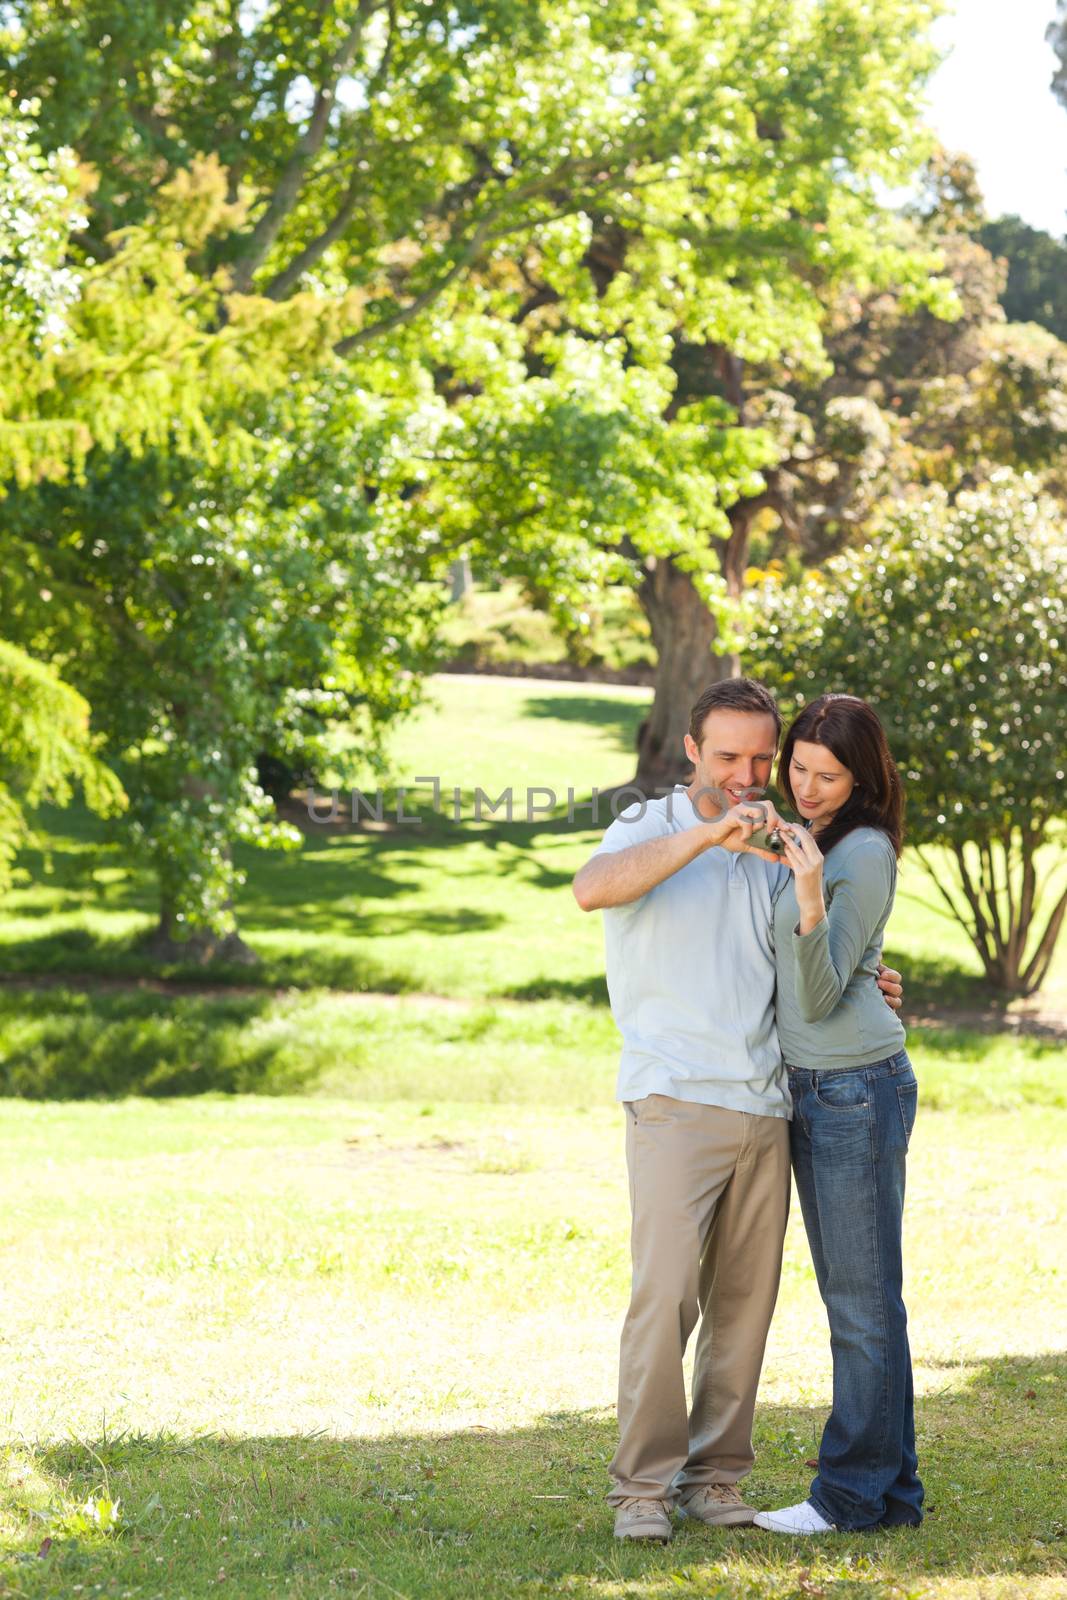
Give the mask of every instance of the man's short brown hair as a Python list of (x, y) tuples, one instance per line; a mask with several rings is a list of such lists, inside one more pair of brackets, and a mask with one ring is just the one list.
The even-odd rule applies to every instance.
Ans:
[(774, 698), (764, 686), (752, 679), (741, 677), (722, 680), (711, 685), (700, 696), (691, 710), (689, 732), (698, 747), (702, 744), (704, 724), (710, 712), (721, 709), (771, 716), (774, 721), (776, 744), (781, 733), (782, 719)]

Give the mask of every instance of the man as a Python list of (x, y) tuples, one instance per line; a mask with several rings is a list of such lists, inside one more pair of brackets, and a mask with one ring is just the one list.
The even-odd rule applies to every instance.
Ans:
[[(773, 854), (748, 845), (755, 827), (776, 817), (772, 807), (747, 804), (767, 787), (781, 729), (780, 714), (770, 692), (751, 679), (713, 684), (694, 705), (684, 746), (695, 773), (689, 786), (622, 812), (573, 883), (582, 910), (604, 909), (609, 995), (623, 1044), (616, 1097), (624, 1103), (631, 1207), (632, 1293), (620, 1343), (619, 1444), (611, 1466), (616, 1537), (667, 1541), (672, 1534), (671, 1509), (714, 1526), (750, 1523), (754, 1514), (735, 1487), (753, 1465), (752, 1428), (757, 1386), (779, 1279), (789, 1195), (788, 1096), (774, 1024), (775, 965), (771, 935), (772, 900), (785, 869)], [(691, 1408), (687, 1413), (683, 1369), (684, 1350), (699, 1317)], [(898, 974), (886, 973), (880, 981), (887, 993), (899, 994)]]

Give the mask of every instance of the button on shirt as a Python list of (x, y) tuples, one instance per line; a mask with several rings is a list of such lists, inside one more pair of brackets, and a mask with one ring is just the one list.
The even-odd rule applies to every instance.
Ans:
[[(634, 902), (604, 910), (608, 986), (612, 1012), (624, 1040), (616, 1091), (619, 1101), (637, 1100), (654, 1093), (733, 1110), (788, 1118), (791, 1106), (774, 1021), (775, 964), (772, 934), (772, 900), (788, 870), (759, 858), (712, 847)], [(614, 852), (705, 824), (681, 785), (671, 795), (629, 807), (609, 827), (596, 854)]]

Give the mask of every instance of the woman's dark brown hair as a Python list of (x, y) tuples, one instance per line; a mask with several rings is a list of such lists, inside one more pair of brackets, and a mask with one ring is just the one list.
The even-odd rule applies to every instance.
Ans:
[(804, 708), (788, 728), (779, 761), (778, 786), (792, 808), (798, 810), (788, 775), (794, 747), (798, 740), (825, 746), (856, 781), (848, 800), (818, 836), (819, 848), (824, 855), (852, 830), (863, 825), (881, 829), (888, 837), (898, 858), (902, 850), (904, 797), (900, 778), (890, 753), (882, 725), (871, 706), (859, 698), (844, 694), (823, 694)]

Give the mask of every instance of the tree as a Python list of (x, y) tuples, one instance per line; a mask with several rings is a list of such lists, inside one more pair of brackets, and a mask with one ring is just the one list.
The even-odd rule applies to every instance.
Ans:
[(1054, 94), (1067, 108), (1067, 3), (1063, 0), (1057, 0), (1057, 15), (1047, 28), (1046, 37), (1058, 59), (1058, 65), (1053, 77), (1051, 85)]
[[(1067, 909), (1067, 888), (1055, 887), (1055, 873), (1064, 866), (1065, 775), (1061, 730), (1067, 713), (1067, 549), (1061, 509), (1038, 494), (1035, 480), (1000, 471), (981, 489), (961, 493), (953, 504), (937, 489), (915, 505), (895, 509), (864, 548), (843, 553), (797, 586), (765, 581), (746, 650), (746, 665), (778, 691), (787, 717), (827, 688), (857, 694), (872, 702), (883, 721), (907, 791), (907, 838), (918, 846), (949, 914), (967, 931), (990, 984), (1010, 995), (1034, 993), (1046, 977)], [(926, 854), (933, 845), (946, 847), (956, 877)]]
[[(627, 551), (669, 576), (673, 554), (700, 649), (677, 666), (705, 678), (717, 668), (705, 599), (731, 532), (724, 505), (752, 488), (767, 445), (716, 397), (676, 389), (670, 333), (747, 355), (818, 351), (818, 286), (843, 275), (925, 284), (930, 264), (878, 230), (881, 184), (899, 180), (915, 161), (916, 93), (931, 62), (925, 0), (824, 0), (803, 9), (739, 0), (714, 10), (686, 3), (466, 0), (461, 4), (357, 0), (335, 6), (198, 7), (180, 0), (148, 9), (125, 0), (73, 0), (60, 17), (45, 0), (11, 0), (1, 41), (15, 92), (41, 96), (37, 125), (46, 150), (71, 145), (96, 176), (83, 237), (89, 272), (112, 276), (134, 237), (144, 249), (158, 228), (160, 198), (182, 193), (206, 215), (179, 250), (184, 281), (202, 296), (188, 320), (206, 352), (277, 325), (283, 354), (263, 348), (264, 383), (214, 396), (200, 463), (93, 467), (94, 495), (52, 505), (72, 586), (80, 575), (107, 611), (117, 665), (128, 626), (151, 641), (141, 741), (170, 740), (173, 825), (160, 835), (165, 852), (199, 837), (200, 855), (180, 870), (189, 917), (220, 934), (233, 929), (224, 817), (258, 814), (224, 805), (217, 760), (198, 804), (217, 820), (192, 829), (174, 788), (183, 762), (195, 784), (224, 736), (244, 762), (246, 726), (228, 728), (217, 669), (238, 686), (224, 638), (253, 627), (256, 605), (285, 603), (247, 578), (198, 587), (250, 544), (238, 504), (256, 507), (254, 548), (285, 548), (267, 523), (289, 515), (230, 440), (265, 439), (289, 406), (305, 418), (323, 405), (345, 415), (344, 371), (357, 409), (394, 425), (385, 490), (376, 463), (376, 427), (356, 428), (354, 448), (323, 464), (367, 575), (384, 540), (383, 583), (394, 598), (468, 547), (523, 570), (563, 605)], [(201, 552), (196, 585), (184, 568), (157, 629), (145, 610), (151, 582)], [(271, 693), (239, 693), (245, 711), (265, 716), (291, 693), (294, 658), (282, 652)], [(199, 598), (204, 656), (217, 670), (196, 675), (175, 622)], [(565, 315), (553, 326), (543, 296), (523, 281), (533, 251)], [(28, 513), (19, 528), (44, 563), (58, 555), (47, 525)], [(93, 509), (110, 502), (125, 538), (99, 551)], [(215, 548), (215, 507), (242, 530)], [(207, 520), (206, 555), (177, 519)], [(224, 190), (204, 195), (205, 171), (224, 174)], [(369, 610), (377, 603), (370, 583), (354, 586)], [(152, 448), (171, 451), (165, 422)], [(308, 324), (307, 346), (284, 343)], [(28, 600), (19, 613), (47, 627)], [(298, 460), (307, 439), (283, 442)], [(237, 595), (237, 619), (218, 603)]]
[(121, 811), (127, 801), (120, 784), (98, 756), (100, 738), (89, 733), (89, 704), (48, 667), (0, 639), (0, 894), (9, 887), (15, 854), (34, 837), (26, 821), (26, 811), (45, 800), (62, 806), (71, 800), (75, 785), (80, 786), (89, 807), (105, 818)]
[(1006, 283), (1000, 301), (1007, 319), (1015, 323), (1038, 323), (1062, 341), (1067, 341), (1067, 244), (1009, 214), (984, 222), (975, 236), (991, 254), (1005, 263), (1007, 271)]
[[(881, 208), (872, 170), (909, 170), (922, 149), (913, 115), (917, 89), (931, 60), (920, 29), (925, 16), (870, 9), (843, 19), (833, 8), (754, 8), (746, 29), (734, 34), (735, 13), (717, 19), (716, 61), (731, 63), (730, 93), (714, 81), (699, 164), (680, 155), (668, 181), (605, 197), (498, 267), (491, 281), (512, 296), (512, 316), (526, 332), (530, 365), (546, 332), (571, 327), (587, 339), (623, 343), (629, 363), (666, 366), (668, 386), (659, 450), (669, 460), (671, 428), (703, 427), (705, 472), (691, 452), (693, 470), (671, 513), (663, 496), (663, 520), (700, 534), (698, 551), (640, 550), (631, 522), (621, 546), (651, 626), (659, 660), (653, 708), (641, 734), (636, 782), (650, 792), (671, 785), (685, 770), (681, 752), (688, 707), (708, 680), (737, 670), (723, 626), (743, 587), (751, 519), (769, 503), (768, 470), (780, 456), (770, 418), (751, 403), (748, 373), (776, 364), (790, 373), (827, 371), (821, 339), (825, 300), (849, 281), (866, 293), (878, 283), (946, 313), (953, 305), (946, 285), (935, 278), (937, 253)], [(857, 435), (857, 408), (836, 403), (830, 415), (839, 439)], [(715, 481), (716, 453), (732, 467)], [(702, 41), (712, 44), (713, 26), (707, 21)], [(788, 72), (773, 65), (788, 56)], [(869, 476), (867, 454), (858, 471)]]
[[(866, 276), (859, 270), (818, 279), (810, 348), (755, 351), (681, 342), (674, 355), (682, 386), (729, 400), (739, 424), (762, 435), (767, 453), (758, 478), (724, 505), (729, 532), (720, 554), (727, 595), (736, 605), (743, 597), (750, 564), (771, 561), (816, 566), (859, 536), (882, 499), (916, 472), (909, 427), (925, 384), (970, 372), (982, 356), (981, 329), (997, 313), (995, 263), (956, 226), (968, 203), (967, 164), (939, 159), (937, 151), (927, 168), (927, 202), (921, 218), (895, 218), (895, 270)], [(677, 726), (660, 750), (661, 784), (684, 776)], [(939, 272), (919, 289), (906, 263), (920, 263)], [(739, 670), (735, 652), (719, 661), (718, 672)], [(675, 707), (676, 720), (695, 696), (692, 692)], [(637, 782), (647, 768), (641, 752)], [(950, 224), (940, 213), (945, 204), (951, 209)]]
[(909, 459), (919, 482), (942, 482), (952, 497), (989, 479), (996, 469), (1004, 466), (1039, 476), (1045, 489), (1067, 506), (1067, 346), (1036, 324), (991, 324), (980, 330), (977, 362), (969, 371), (932, 379), (922, 387), (909, 422)]
[[(313, 484), (317, 457), (327, 453), (307, 418), (297, 433), (291, 408), (283, 430), (268, 405), (258, 415), (269, 444), (243, 466), (216, 467), (156, 449), (138, 458), (121, 449), (87, 465), (81, 483), (45, 484), (12, 506), (7, 524), (28, 557), (26, 575), (47, 574), (46, 602), (24, 595), (19, 613), (94, 706), (94, 718), (132, 802), (124, 823), (132, 842), (158, 874), (161, 915), (150, 948), (159, 958), (250, 960), (237, 932), (232, 900), (243, 878), (233, 858), (233, 843), (296, 847), (299, 831), (279, 820), (255, 776), (256, 758), (267, 733), (273, 750), (308, 761), (328, 717), (343, 718), (372, 741), (375, 716), (384, 719), (403, 695), (406, 670), (420, 664), (417, 607), (406, 593), (412, 563), (393, 559), (379, 523), (373, 545), (332, 492), (335, 457), (326, 485)], [(317, 419), (324, 432), (340, 423), (322, 408)]]
[[(999, 466), (1037, 473), (1048, 491), (1063, 499), (1067, 436), (1067, 348), (1040, 328), (1005, 326), (998, 298), (1003, 286), (1001, 265), (969, 233), (981, 222), (982, 204), (969, 160), (936, 150), (925, 171), (923, 198), (910, 220), (913, 250), (938, 250), (947, 294), (918, 303), (908, 281), (864, 288), (848, 283), (828, 287), (821, 326), (823, 362), (741, 361), (693, 344), (675, 348), (683, 383), (732, 398), (738, 416), (770, 442), (771, 454), (751, 490), (740, 492), (725, 508), (732, 535), (721, 557), (733, 596), (742, 596), (749, 566), (783, 566), (795, 576), (805, 566), (818, 566), (877, 524), (883, 502), (923, 493), (930, 483), (943, 484), (951, 498), (984, 481)], [(675, 779), (686, 771), (676, 756)]]
[[(165, 915), (231, 934), (226, 904), (233, 881), (229, 841), (242, 835), (277, 840), (261, 793), (220, 791), (203, 745), (229, 749), (215, 685), (248, 703), (248, 686), (225, 655), (235, 630), (214, 627), (203, 577), (183, 593), (168, 585), (168, 559), (189, 573), (214, 564), (204, 510), (231, 512), (230, 540), (241, 515), (232, 494), (278, 466), (254, 432), (270, 396), (280, 394), (301, 359), (318, 365), (344, 328), (347, 297), (321, 303), (233, 300), (223, 325), (216, 325), (221, 284), (198, 281), (187, 271), (186, 252), (239, 213), (226, 203), (218, 166), (208, 162), (160, 189), (156, 214), (126, 231), (107, 261), (82, 267), (67, 264), (83, 179), (68, 151), (42, 157), (22, 120), (8, 116), (0, 178), (0, 229), (5, 230), (8, 271), (0, 277), (8, 333), (0, 363), (0, 447), (8, 480), (0, 508), (5, 540), (0, 630), (26, 647), (6, 657), (18, 693), (8, 713), (11, 777), (5, 780), (5, 840), (20, 834), (17, 779), (24, 774), (24, 805), (42, 797), (48, 785), (69, 796), (68, 776), (80, 779), (91, 804), (117, 815), (122, 788), (99, 764), (104, 740), (113, 766), (125, 765), (134, 799), (127, 822), (161, 870)], [(185, 668), (185, 706), (198, 732), (175, 761), (166, 757), (176, 727), (159, 720), (161, 683), (173, 690)], [(227, 506), (194, 498), (206, 471), (232, 496)], [(189, 513), (182, 538), (166, 548), (178, 505)], [(93, 699), (95, 736), (89, 737), (83, 688)], [(46, 657), (67, 674), (64, 682), (33, 658)], [(288, 413), (276, 398), (273, 421), (283, 427)], [(216, 439), (213, 428), (228, 411), (231, 425)], [(161, 795), (159, 773), (170, 772), (171, 793)], [(315, 626), (306, 617), (295, 633), (304, 640)], [(381, 602), (369, 615), (388, 620), (389, 608)], [(389, 677), (378, 651), (377, 683)]]
[[(126, 304), (127, 316), (115, 325), (119, 301), (111, 285), (92, 284), (68, 262), (70, 235), (85, 224), (80, 204), (85, 185), (68, 150), (45, 156), (34, 143), (27, 118), (0, 106), (0, 251), (5, 269), (0, 275), (0, 305), (6, 333), (0, 353), (0, 475), (19, 495), (28, 485), (59, 481), (81, 468), (95, 440), (124, 436), (132, 448), (141, 447), (159, 422), (152, 407), (169, 404), (177, 426), (195, 427), (201, 420), (194, 401), (190, 370), (201, 352), (178, 300), (162, 312), (163, 296), (143, 283), (141, 301)], [(0, 888), (8, 886), (15, 851), (32, 838), (25, 811), (44, 799), (65, 804), (79, 785), (89, 806), (105, 817), (123, 812), (127, 799), (118, 780), (101, 759), (102, 735), (90, 729), (90, 706), (51, 666), (0, 638)], [(5, 550), (5, 592), (34, 581), (10, 544)], [(167, 243), (157, 241), (147, 251), (147, 271), (156, 280), (168, 278)], [(120, 358), (127, 376), (120, 392), (114, 388), (114, 362)], [(165, 343), (173, 364), (159, 373), (159, 342)], [(107, 348), (93, 335), (101, 320), (109, 325)], [(45, 606), (54, 596), (41, 585), (34, 600)]]

